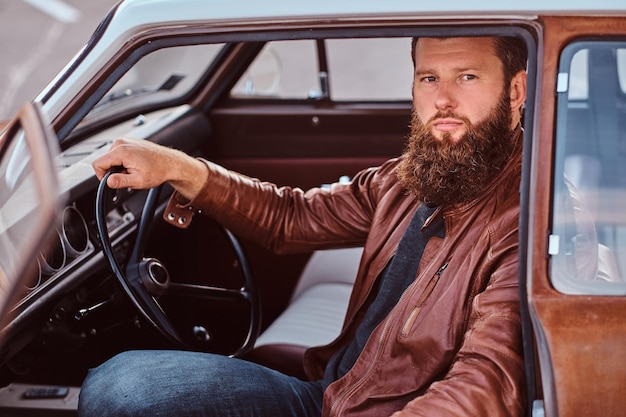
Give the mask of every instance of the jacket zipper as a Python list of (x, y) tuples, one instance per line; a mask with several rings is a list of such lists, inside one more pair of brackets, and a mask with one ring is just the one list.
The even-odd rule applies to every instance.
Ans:
[(329, 413), (330, 416), (338, 415), (337, 410), (342, 402), (343, 402), (364, 385), (369, 378), (369, 376), (375, 365), (380, 357), (383, 350), (382, 347), (385, 343), (387, 336), (390, 320), (386, 320), (382, 331), (378, 341), (376, 353), (369, 367), (363, 376), (352, 385), (341, 393), (335, 400), (331, 406)]
[(431, 294), (446, 268), (448, 267), (448, 263), (446, 261), (433, 276), (420, 296), (416, 304), (409, 315), (403, 326), (401, 330), (401, 336), (406, 337), (411, 329), (421, 310), (426, 301)]
[[(364, 376), (359, 379), (353, 386), (345, 390), (340, 394), (337, 397), (333, 402), (330, 409), (329, 414), (331, 416), (335, 415), (335, 412), (341, 401), (361, 386), (362, 386), (365, 381), (367, 376), (373, 367), (376, 361), (380, 354), (379, 352), (381, 351), (380, 346), (384, 338), (388, 328), (389, 322), (388, 321), (384, 324), (383, 331), (380, 336), (376, 354), (370, 366)], [(387, 258), (383, 265), (387, 265), (394, 254), (390, 254)], [(384, 267), (383, 267), (378, 273), (379, 275)], [(404, 295), (404, 292), (401, 296), (401, 299)], [(342, 332), (343, 335), (343, 329)]]
[[(377, 349), (373, 359), (365, 374), (351, 386), (346, 389), (334, 400), (329, 412), (330, 417), (338, 415), (337, 411), (341, 403), (345, 403), (348, 398), (365, 384), (368, 379), (370, 374), (381, 355), (386, 341), (390, 323), (392, 322), (391, 318), (392, 314), (389, 314), (386, 319), (380, 336), (378, 340)], [(447, 261), (445, 264), (440, 267), (431, 280), (419, 299), (422, 300), (422, 306), (427, 296), (423, 293), (431, 293), (435, 285), (448, 265)], [(397, 304), (400, 304), (408, 291), (408, 287), (402, 294)], [(418, 317), (416, 313), (414, 317)], [(403, 330), (406, 326), (406, 323)]]

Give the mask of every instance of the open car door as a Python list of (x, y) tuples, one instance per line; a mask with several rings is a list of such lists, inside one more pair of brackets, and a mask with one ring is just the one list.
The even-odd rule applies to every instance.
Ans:
[(22, 107), (15, 120), (9, 123), (0, 136), (0, 342), (9, 330), (12, 310), (15, 304), (34, 283), (37, 278), (39, 265), (37, 259), (54, 230), (62, 200), (54, 164), (54, 156), (59, 152), (55, 134), (44, 120), (42, 112), (38, 103), (28, 103)]
[[(530, 261), (521, 265), (528, 269), (528, 281), (525, 296), (533, 326), (538, 362), (527, 360), (527, 370), (539, 370), (540, 395), (532, 402), (533, 416), (623, 416), (626, 403), (622, 390), (626, 376), (624, 349), (626, 345), (626, 189), (626, 44), (623, 20), (580, 18), (572, 18), (555, 25), (553, 20), (545, 18), (546, 27), (568, 28), (546, 32), (546, 63), (543, 70), (545, 88), (540, 108), (542, 113), (538, 152), (534, 156), (536, 179), (531, 201), (522, 205), (530, 213), (528, 249)], [(594, 35), (601, 26), (606, 32), (604, 36)], [(549, 152), (554, 144), (553, 157)]]

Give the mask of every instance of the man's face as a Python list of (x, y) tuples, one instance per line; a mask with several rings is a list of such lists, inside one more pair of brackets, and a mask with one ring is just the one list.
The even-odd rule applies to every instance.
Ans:
[(403, 184), (416, 198), (427, 203), (440, 204), (451, 204), (469, 201), (476, 197), (484, 188), (502, 169), (510, 157), (514, 145), (510, 134), (518, 119), (512, 117), (512, 102), (515, 107), (520, 102), (511, 100), (511, 92), (516, 96), (519, 91), (505, 86), (502, 62), (496, 57), (493, 40), (484, 38), (472, 39), (457, 38), (441, 40), (421, 38), (416, 46), (416, 70), (413, 115), (409, 143), (398, 173)]
[(419, 38), (415, 47), (415, 70), (413, 88), (413, 102), (414, 110), (421, 121), (427, 124), (435, 138), (440, 140), (447, 137), (454, 142), (458, 141), (467, 130), (467, 121), (476, 124), (485, 119), (495, 107), (505, 86), (503, 64), (496, 55), (493, 38)]

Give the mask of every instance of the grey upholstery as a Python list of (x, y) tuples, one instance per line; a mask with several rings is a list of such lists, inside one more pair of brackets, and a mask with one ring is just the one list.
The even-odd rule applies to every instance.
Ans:
[(340, 333), (363, 248), (351, 248), (320, 251), (314, 253), (303, 271), (287, 309), (259, 336), (249, 359), (255, 361), (301, 378), (305, 378), (302, 368), (302, 358), (305, 350), (309, 347), (322, 345), (330, 342)]

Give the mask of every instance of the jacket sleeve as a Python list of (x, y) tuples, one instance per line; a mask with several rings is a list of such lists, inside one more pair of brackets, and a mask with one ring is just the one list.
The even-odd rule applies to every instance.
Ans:
[(203, 159), (209, 171), (209, 179), (195, 199), (189, 203), (176, 193), (172, 197), (164, 214), (165, 220), (180, 227), (188, 225), (193, 215), (201, 212), (209, 216), (239, 236), (257, 243), (277, 253), (308, 251), (320, 248), (356, 246), (365, 242), (376, 205), (380, 176), (378, 167), (369, 169), (357, 173), (350, 184), (332, 184), (329, 189), (314, 188), (305, 192), (300, 188), (281, 187), (233, 172)]
[(424, 393), (408, 403), (403, 409), (393, 414), (393, 417), (445, 416), (498, 416), (507, 417), (523, 415), (526, 403), (519, 300), (518, 271), (517, 229), (507, 237), (509, 250), (490, 277), (485, 289), (474, 297), (467, 329), (460, 349), (446, 375), (429, 386)]

